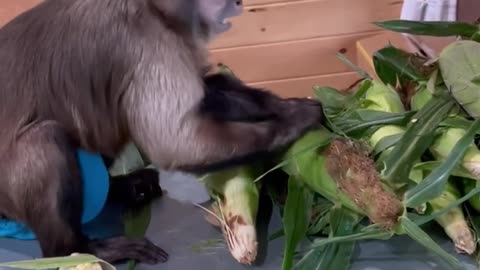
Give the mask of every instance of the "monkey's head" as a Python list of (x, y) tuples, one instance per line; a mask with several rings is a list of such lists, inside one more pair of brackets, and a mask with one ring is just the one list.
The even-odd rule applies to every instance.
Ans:
[(229, 30), (231, 27), (231, 22), (227, 21), (232, 17), (237, 16), (241, 14), (243, 10), (243, 0), (196, 0), (198, 4), (199, 8), (200, 15), (204, 21), (208, 24), (209, 28), (211, 34), (217, 35)]
[(190, 32), (196, 36), (208, 41), (220, 34), (221, 34), (229, 30), (231, 26), (230, 18), (240, 15), (243, 11), (243, 0), (150, 0), (159, 11), (168, 17), (169, 21), (175, 21), (183, 29)]

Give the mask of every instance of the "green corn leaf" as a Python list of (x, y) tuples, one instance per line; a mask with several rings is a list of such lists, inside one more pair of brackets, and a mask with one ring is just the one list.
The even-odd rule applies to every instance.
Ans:
[(439, 62), (441, 73), (445, 84), (455, 99), (465, 110), (470, 116), (476, 119), (480, 117), (480, 85), (474, 82), (480, 74), (480, 43), (472, 41), (464, 40), (462, 41), (457, 41), (447, 46), (440, 54), (438, 62)]
[(268, 239), (270, 240), (268, 241), (272, 241), (284, 236), (284, 229), (282, 228), (278, 230), (270, 235)]
[(477, 130), (480, 129), (480, 119), (475, 121), (465, 134), (456, 144), (449, 155), (444, 161), (441, 166), (437, 168), (415, 187), (407, 191), (405, 195), (406, 199), (405, 203), (407, 207), (416, 207), (423, 203), (424, 203), (439, 196), (444, 189), (446, 182), (450, 176), (452, 171), (455, 169), (473, 140)]
[(433, 220), (439, 216), (444, 214), (456, 207), (457, 207), (467, 201), (472, 197), (480, 193), (480, 187), (476, 187), (470, 191), (465, 195), (459, 199), (453, 202), (452, 202), (445, 207), (440, 210), (436, 211), (425, 216), (419, 216), (417, 215), (412, 218), (413, 222), (419, 226), (420, 226), (429, 222)]
[(447, 115), (455, 103), (448, 96), (442, 95), (435, 95), (429, 100), (427, 104), (412, 117), (417, 121), (412, 121), (408, 127), (401, 140), (392, 148), (391, 153), (384, 161), (382, 173), (382, 178), (386, 181), (393, 184), (404, 184), (408, 183), (410, 171), (414, 164), (429, 147), (433, 141), (436, 128)]
[[(439, 161), (435, 160), (433, 161), (429, 161), (418, 163), (414, 165), (413, 169), (417, 170), (428, 171), (432, 172), (433, 171), (438, 168), (442, 166), (442, 161)], [(457, 166), (451, 171), (450, 175), (453, 176), (467, 178), (472, 179), (476, 179), (470, 172), (461, 166)]]
[(315, 151), (318, 149), (328, 145), (334, 139), (334, 135), (324, 128), (320, 128), (304, 135), (305, 140), (302, 140), (302, 144), (297, 144), (288, 151), (286, 155), (283, 156), (282, 161), (265, 172), (255, 179), (254, 182), (257, 182), (270, 173), (278, 169), (283, 168), (284, 171), (290, 175), (298, 175), (298, 167), (291, 164), (295, 163), (298, 158), (307, 153)]
[(379, 127), (387, 125), (399, 125), (401, 126), (406, 125), (415, 114), (415, 112), (393, 113), (364, 109), (360, 109), (355, 112), (352, 112), (352, 114), (341, 118), (335, 119), (334, 124), (346, 134), (350, 136), (354, 136), (356, 134), (361, 134), (362, 137), (366, 131), (373, 127)]
[(395, 86), (397, 82), (397, 77), (402, 82), (413, 80), (414, 81), (428, 80), (428, 72), (424, 72), (425, 69), (422, 65), (428, 60), (418, 56), (414, 55), (391, 45), (381, 49), (374, 53), (373, 57), (373, 61), (376, 73), (383, 82), (390, 85)]
[(314, 87), (314, 93), (317, 100), (319, 100), (324, 108), (327, 115), (328, 116), (332, 117), (344, 110), (346, 105), (350, 101), (351, 97), (342, 93), (336, 89), (329, 87)]
[[(150, 223), (151, 217), (151, 204), (149, 203), (138, 209), (128, 209), (125, 214), (124, 219), (124, 232), (126, 237), (136, 238), (144, 236), (147, 230)], [(133, 270), (136, 264), (134, 260), (128, 260), (128, 269)]]
[[(145, 167), (146, 163), (144, 158), (136, 146), (132, 142), (126, 146), (126, 147), (114, 161), (109, 171), (112, 176), (120, 175), (124, 175)], [(148, 203), (140, 209), (128, 209), (123, 219), (125, 228), (124, 227), (126, 237), (143, 237), (150, 222), (151, 214), (151, 205)], [(135, 262), (131, 259), (128, 263), (128, 269), (133, 270), (135, 267)]]
[(115, 160), (111, 167), (109, 171), (112, 176), (122, 175), (127, 174), (135, 170), (145, 167), (145, 163), (143, 158), (141, 154), (137, 148), (133, 143), (129, 143), (125, 148)]
[(477, 248), (475, 256), (476, 264), (477, 267), (480, 267), (480, 251), (478, 250), (479, 246), (480, 226), (480, 216), (476, 216), (472, 215), (471, 210), (471, 208), (465, 207), (465, 210), (468, 221), (472, 228), (473, 229), (477, 244)]
[[(452, 116), (445, 119), (440, 125), (440, 127), (447, 127), (458, 128), (467, 129), (471, 126), (473, 121), (471, 120), (469, 120), (463, 117), (456, 116)], [(480, 131), (478, 131), (477, 134), (480, 134)]]
[(282, 270), (290, 270), (293, 266), (293, 258), (297, 247), (300, 242), (305, 236), (308, 228), (309, 218), (308, 209), (311, 209), (312, 201), (313, 199), (310, 191), (305, 188), (301, 181), (292, 176), (289, 180), (288, 185), (288, 193), (285, 206), (283, 221), (285, 240), (284, 257), (282, 265)]
[(351, 265), (351, 258), (353, 254), (354, 248), (354, 242), (348, 242), (344, 243), (334, 243), (327, 246), (323, 248), (311, 251), (304, 256), (300, 262), (292, 269), (299, 270), (321, 270), (326, 269), (345, 270), (349, 270)]
[(326, 228), (330, 221), (330, 212), (332, 209), (333, 205), (334, 204), (329, 201), (317, 205), (314, 211), (318, 213), (317, 219), (313, 221), (309, 227), (307, 233), (309, 235), (315, 235), (319, 233)]
[(358, 73), (363, 79), (369, 79), (371, 78), (369, 74), (353, 63), (343, 54), (341, 53), (337, 53), (337, 57), (341, 60), (348, 66)]
[[(323, 269), (348, 270), (350, 267), (350, 261), (353, 254), (354, 246), (355, 242), (351, 241), (352, 242), (336, 243), (330, 244), (323, 248), (311, 250), (298, 262), (294, 269), (298, 270)], [(330, 237), (351, 235), (359, 221), (361, 220), (359, 216), (347, 209), (342, 207), (332, 208), (329, 214), (330, 230)]]
[(315, 249), (320, 248), (326, 245), (334, 243), (339, 243), (355, 241), (366, 240), (387, 240), (391, 238), (394, 234), (394, 233), (390, 231), (386, 231), (374, 224), (369, 226), (365, 228), (361, 231), (357, 233), (345, 236), (338, 236), (332, 237), (325, 239), (315, 240), (313, 244), (312, 243), (308, 249)]
[(374, 154), (378, 154), (395, 145), (401, 140), (404, 134), (405, 133), (399, 133), (401, 134), (396, 134), (387, 136), (379, 140), (374, 149)]
[(378, 26), (385, 29), (396, 32), (407, 33), (416, 35), (435, 36), (459, 36), (467, 38), (470, 38), (480, 30), (478, 26), (471, 24), (460, 22), (436, 22), (434, 21), (430, 22), (422, 21), (400, 20), (389, 20), (391, 21), (378, 22), (374, 23)]
[(466, 215), (471, 225), (473, 230), (474, 230), (475, 234), (477, 237), (480, 236), (480, 216), (476, 216), (472, 215), (471, 211), (472, 210), (467, 207), (465, 209)]
[(463, 270), (464, 266), (453, 256), (444, 250), (436, 243), (430, 237), (427, 233), (426, 233), (412, 221), (405, 217), (400, 217), (400, 223), (402, 228), (404, 232), (417, 242), (432, 252), (436, 254), (450, 266), (452, 270)]
[(116, 268), (110, 264), (92, 255), (86, 254), (77, 254), (73, 256), (58, 257), (37, 259), (31, 260), (25, 260), (12, 262), (0, 263), (0, 267), (5, 267), (23, 269), (41, 270), (63, 268), (74, 267), (81, 264), (100, 263), (104, 270), (115, 270)]

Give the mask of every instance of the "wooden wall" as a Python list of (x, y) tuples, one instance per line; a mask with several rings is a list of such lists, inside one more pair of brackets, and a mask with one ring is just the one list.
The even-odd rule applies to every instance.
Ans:
[(371, 22), (399, 18), (403, 1), (391, 0), (244, 0), (245, 8), (244, 14), (232, 20), (233, 26), (231, 30), (220, 37), (211, 46), (211, 60), (216, 63), (223, 63), (231, 67), (238, 76), (250, 84), (269, 88), (284, 96), (309, 96), (312, 92), (311, 87), (316, 84), (343, 88), (347, 87), (359, 77), (337, 58), (336, 53), (340, 51), (345, 52), (348, 57), (355, 62), (356, 56), (355, 41), (379, 34), (379, 29)]
[[(379, 33), (379, 29), (371, 23), (375, 21), (399, 18), (402, 4), (402, 0), (244, 0), (245, 10), (242, 15), (233, 19), (233, 26), (231, 30), (220, 37), (211, 44), (211, 62), (216, 63), (223, 63), (231, 67), (238, 76), (250, 84), (268, 88), (284, 96), (309, 96), (313, 85), (326, 85), (343, 88), (354, 82), (358, 77), (335, 56), (337, 51), (345, 52), (350, 59), (356, 60), (356, 41)], [(4, 24), (19, 13), (41, 2), (43, 0), (0, 0), (0, 25)]]

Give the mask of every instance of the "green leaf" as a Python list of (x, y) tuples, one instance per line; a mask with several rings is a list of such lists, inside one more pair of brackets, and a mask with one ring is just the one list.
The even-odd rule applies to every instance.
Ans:
[(443, 161), (441, 166), (437, 168), (415, 187), (407, 191), (405, 195), (406, 199), (405, 203), (407, 207), (416, 207), (423, 203), (424, 203), (437, 197), (441, 194), (444, 189), (446, 183), (452, 172), (463, 157), (467, 149), (473, 140), (477, 130), (480, 129), (480, 119), (475, 121), (465, 134), (455, 145), (448, 157)]
[[(350, 261), (353, 254), (354, 246), (355, 242), (351, 241), (352, 242), (336, 243), (330, 244), (325, 247), (311, 250), (298, 262), (294, 269), (299, 270), (324, 269), (347, 270), (350, 268)], [(361, 220), (359, 216), (347, 209), (342, 207), (336, 207), (331, 210), (329, 214), (330, 226), (330, 237), (351, 235), (359, 221)]]
[(452, 268), (449, 269), (455, 270), (453, 269), (463, 270), (464, 266), (453, 256), (444, 250), (430, 238), (430, 236), (426, 233), (419, 227), (413, 222), (407, 218), (402, 216), (400, 219), (400, 223), (402, 228), (404, 232), (417, 242), (432, 252), (438, 255), (442, 259)]
[(308, 191), (299, 180), (292, 176), (289, 180), (288, 185), (288, 193), (286, 201), (283, 220), (283, 224), (285, 232), (285, 240), (284, 257), (282, 265), (282, 270), (288, 270), (292, 269), (293, 263), (293, 258), (297, 247), (301, 240), (306, 236), (309, 220), (308, 209), (311, 209), (312, 199), (311, 192)]
[(332, 237), (325, 239), (317, 240), (307, 249), (315, 249), (320, 248), (326, 245), (334, 243), (339, 243), (356, 241), (365, 240), (387, 240), (391, 238), (394, 234), (394, 233), (390, 231), (386, 231), (382, 228), (381, 228), (374, 224), (364, 228), (361, 232), (349, 235), (343, 236), (338, 236)]
[(365, 100), (363, 99), (368, 90), (372, 87), (372, 81), (366, 79), (360, 83), (360, 84), (356, 92), (346, 94), (329, 87), (314, 87), (314, 91), (317, 99), (322, 103), (323, 111), (326, 117), (325, 121), (327, 126), (331, 128), (337, 135), (345, 135), (336, 125), (335, 123), (341, 123), (344, 119), (348, 119), (350, 114), (354, 113), (365, 105)]
[(390, 45), (381, 49), (374, 53), (373, 57), (373, 61), (376, 73), (383, 82), (390, 85), (395, 86), (398, 78), (403, 82), (410, 80), (416, 81), (427, 80), (429, 75), (422, 73), (422, 66), (427, 60)]
[(465, 41), (457, 41), (447, 46), (441, 53), (439, 57), (439, 63), (442, 76), (445, 84), (453, 96), (469, 115), (475, 119), (480, 118), (480, 85), (474, 82), (476, 78), (480, 75), (480, 43), (477, 42), (464, 40)]
[(411, 219), (419, 226), (420, 226), (429, 222), (433, 220), (439, 216), (444, 214), (456, 207), (467, 201), (472, 197), (480, 193), (480, 187), (476, 187), (470, 191), (465, 195), (459, 199), (455, 201), (450, 203), (445, 207), (440, 210), (436, 211), (425, 216), (417, 216), (416, 215), (414, 219)]
[(109, 171), (112, 176), (123, 175), (144, 167), (145, 163), (143, 158), (141, 154), (137, 148), (133, 143), (129, 143), (125, 148), (115, 160), (111, 167)]
[(341, 60), (347, 65), (359, 74), (362, 78), (366, 79), (370, 79), (371, 78), (369, 74), (353, 63), (343, 54), (341, 53), (337, 53), (337, 55), (339, 58)]
[(284, 229), (282, 228), (278, 230), (270, 235), (268, 239), (270, 240), (268, 241), (272, 241), (284, 236)]
[(416, 35), (435, 36), (459, 36), (468, 38), (472, 36), (479, 31), (478, 26), (471, 24), (459, 22), (435, 22), (403, 20), (389, 20), (391, 21), (378, 22), (374, 23), (378, 26), (385, 29), (396, 32), (407, 33)]
[(380, 127), (386, 125), (398, 125), (402, 126), (407, 124), (410, 119), (415, 115), (415, 112), (393, 113), (364, 109), (360, 109), (348, 116), (343, 117), (335, 120), (334, 124), (346, 134), (350, 136), (354, 135), (354, 134), (366, 132), (369, 128), (374, 127)]
[(431, 100), (413, 116), (413, 120), (407, 128), (402, 138), (392, 149), (392, 151), (384, 161), (384, 168), (381, 175), (384, 180), (393, 184), (404, 184), (408, 183), (409, 175), (414, 163), (417, 161), (433, 142), (435, 130), (440, 123), (447, 115), (454, 103), (450, 98), (443, 95), (434, 95)]
[[(144, 236), (149, 226), (151, 218), (151, 205), (149, 203), (138, 209), (128, 209), (124, 217), (124, 232), (126, 237), (136, 238)], [(128, 269), (133, 270), (136, 264), (134, 260), (130, 260), (128, 263)]]
[(86, 254), (77, 254), (73, 256), (58, 257), (29, 260), (18, 261), (12, 262), (0, 263), (0, 267), (4, 267), (24, 269), (40, 270), (61, 268), (74, 267), (81, 264), (96, 263), (100, 263), (104, 270), (115, 270), (115, 267), (108, 263), (92, 255)]
[(402, 138), (404, 134), (405, 133), (398, 133), (400, 134), (395, 134), (384, 137), (378, 141), (379, 142), (375, 145), (374, 152), (376, 154), (378, 154), (397, 144)]
[(314, 89), (314, 93), (317, 100), (319, 100), (329, 116), (333, 116), (344, 110), (347, 103), (351, 98), (349, 96), (342, 93), (336, 89), (329, 87), (319, 87), (315, 86)]
[[(447, 127), (458, 128), (467, 129), (472, 125), (473, 121), (471, 120), (466, 119), (463, 117), (456, 116), (452, 117), (449, 117), (445, 119), (445, 120), (441, 122), (440, 127)], [(480, 130), (479, 132), (476, 134), (480, 134)]]
[[(433, 171), (438, 168), (442, 166), (442, 161), (438, 161), (434, 160), (436, 161), (429, 161), (418, 163), (414, 165), (413, 169), (417, 170), (428, 171), (432, 172)], [(462, 177), (472, 179), (477, 179), (471, 173), (462, 166), (457, 166), (452, 170), (450, 175), (453, 176)]]
[(323, 202), (319, 204), (315, 202), (314, 208), (314, 212), (318, 213), (317, 219), (313, 221), (309, 227), (307, 233), (309, 235), (315, 235), (319, 233), (326, 228), (329, 223), (330, 218), (329, 214), (332, 209), (333, 205), (333, 203), (327, 200), (324, 200), (327, 202)]

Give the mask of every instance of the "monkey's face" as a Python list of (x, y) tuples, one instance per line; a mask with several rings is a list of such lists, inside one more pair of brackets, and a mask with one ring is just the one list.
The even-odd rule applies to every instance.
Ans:
[(204, 20), (208, 23), (210, 30), (211, 34), (216, 35), (220, 34), (230, 29), (232, 24), (229, 21), (230, 18), (241, 14), (243, 10), (243, 0), (197, 0), (198, 5), (200, 9), (200, 12)]

